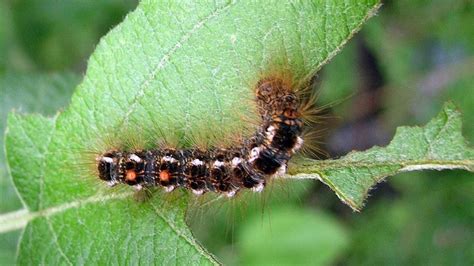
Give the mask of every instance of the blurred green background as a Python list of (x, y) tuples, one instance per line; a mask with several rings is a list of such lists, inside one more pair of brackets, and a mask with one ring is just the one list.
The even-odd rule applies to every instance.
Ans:
[[(354, 213), (346, 206), (324, 185), (313, 181), (289, 181), (276, 185), (262, 197), (249, 196), (190, 214), (190, 222), (196, 235), (205, 246), (226, 264), (397, 265), (474, 265), (474, 179), (472, 174), (460, 171), (426, 171), (400, 175), (391, 178), (374, 189), (362, 213)], [(320, 104), (343, 102), (329, 108), (325, 125), (328, 133), (321, 137), (323, 148), (332, 157), (341, 156), (352, 150), (363, 150), (375, 145), (387, 145), (399, 125), (423, 125), (440, 110), (444, 101), (452, 100), (464, 114), (464, 135), (472, 143), (474, 138), (474, 4), (470, 1), (419, 1), (401, 0), (397, 1), (385, 1), (379, 15), (369, 21), (362, 30), (318, 75), (317, 83), (321, 91)], [(89, 57), (99, 39), (137, 5), (136, 1), (115, 0), (89, 1), (60, 1), (54, 0), (20, 1), (0, 1), (0, 130), (4, 132), (7, 113), (13, 109), (22, 112), (34, 112), (51, 115), (66, 106), (74, 88), (80, 81)], [(15, 211), (22, 207), (9, 178), (3, 148), (0, 153), (0, 213)], [(13, 264), (20, 231), (0, 235), (0, 265)], [(3, 147), (3, 135), (0, 142)]]

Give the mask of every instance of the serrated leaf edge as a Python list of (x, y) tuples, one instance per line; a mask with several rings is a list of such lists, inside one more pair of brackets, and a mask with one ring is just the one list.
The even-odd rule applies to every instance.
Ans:
[[(285, 176), (285, 178), (294, 179), (318, 179), (332, 189), (341, 200), (355, 211), (359, 212), (362, 209), (364, 202), (358, 203), (349, 198), (333, 184), (329, 178), (323, 172), (327, 170), (331, 170), (340, 168), (357, 167), (364, 167), (368, 168), (379, 167), (390, 167), (397, 168), (380, 175), (373, 176), (373, 184), (367, 190), (363, 196), (366, 200), (369, 191), (376, 184), (384, 180), (386, 177), (395, 175), (399, 173), (405, 172), (425, 170), (450, 170), (459, 169), (474, 172), (474, 159), (460, 160), (439, 160), (435, 159), (415, 160), (392, 160), (370, 161), (365, 160), (357, 161), (352, 161), (350, 156), (358, 152), (365, 152), (363, 151), (352, 151), (340, 159), (333, 159), (321, 161), (305, 158), (301, 159), (297, 165), (296, 169), (292, 169), (293, 174)], [(443, 114), (447, 116), (446, 122), (443, 126), (443, 129), (450, 119), (460, 119), (461, 114), (452, 102), (446, 102), (439, 114), (431, 120), (424, 126), (411, 126), (413, 127), (403, 126), (397, 128), (397, 132), (394, 136), (394, 140), (400, 129), (405, 129), (416, 128), (423, 129), (436, 118)], [(391, 145), (392, 141), (385, 147), (375, 146), (369, 149), (385, 148)], [(467, 149), (472, 150), (467, 144), (465, 138), (464, 140)]]

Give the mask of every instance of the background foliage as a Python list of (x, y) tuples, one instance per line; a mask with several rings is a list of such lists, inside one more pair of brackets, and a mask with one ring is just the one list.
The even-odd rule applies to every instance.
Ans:
[[(305, 263), (309, 258), (321, 263), (374, 264), (472, 264), (474, 260), (473, 228), (474, 210), (468, 203), (474, 201), (474, 182), (471, 174), (459, 171), (445, 172), (430, 171), (404, 174), (381, 184), (374, 190), (366, 208), (360, 215), (342, 205), (332, 192), (322, 185), (311, 182), (300, 184), (287, 183), (282, 191), (273, 193), (265, 202), (250, 203), (233, 216), (232, 206), (201, 214), (206, 223), (194, 223), (194, 231), (207, 248), (225, 262), (236, 263), (283, 262), (279, 250), (290, 251), (289, 261)], [(474, 95), (472, 86), (474, 65), (473, 28), (461, 26), (474, 24), (474, 7), (467, 1), (395, 1), (386, 3), (377, 17), (369, 22), (358, 37), (351, 42), (320, 74), (322, 92), (321, 103), (339, 100), (356, 91), (353, 97), (330, 110), (332, 118), (328, 123), (332, 131), (323, 142), (331, 157), (341, 156), (354, 149), (365, 149), (375, 145), (385, 145), (392, 137), (396, 125), (424, 124), (440, 110), (443, 102), (450, 99), (463, 111), (465, 128), (463, 132), (468, 140), (474, 140)], [(102, 1), (93, 5), (85, 1), (78, 5), (64, 3), (49, 5), (33, 1), (0, 2), (0, 52), (0, 70), (2, 109), (2, 132), (7, 110), (13, 108), (52, 115), (58, 108), (66, 105), (72, 89), (79, 80), (87, 59), (98, 39), (123, 17), (137, 3), (122, 1)], [(20, 206), (2, 164), (0, 178), (0, 212), (14, 211)], [(0, 235), (0, 264), (13, 262), (18, 232)], [(306, 235), (319, 235), (318, 241), (305, 238)], [(56, 96), (43, 99), (36, 96), (47, 94)], [(32, 31), (31, 25), (37, 25), (39, 30)]]

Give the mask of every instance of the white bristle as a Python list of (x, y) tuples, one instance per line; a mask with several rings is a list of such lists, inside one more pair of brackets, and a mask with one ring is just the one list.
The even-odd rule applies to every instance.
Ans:
[(237, 157), (234, 157), (232, 160), (232, 166), (234, 167), (238, 166), (241, 162), (242, 161), (241, 158)]
[(259, 183), (258, 185), (257, 183), (257, 186), (251, 188), (252, 191), (255, 192), (259, 193), (263, 191), (264, 187), (264, 184), (263, 183)]
[(106, 184), (110, 187), (112, 187), (118, 184), (118, 182), (114, 180), (111, 181), (106, 182)]
[(258, 147), (256, 147), (252, 149), (250, 153), (250, 155), (249, 162), (253, 162), (256, 158), (257, 159), (260, 152), (260, 148)]
[(135, 154), (131, 154), (129, 157), (129, 159), (138, 163), (139, 163), (143, 160)]
[(193, 190), (195, 189), (192, 190), (193, 194), (194, 194), (198, 196), (203, 194), (205, 192), (202, 190)]
[(231, 190), (233, 191), (229, 191), (224, 193), (226, 197), (230, 198), (235, 196), (237, 191), (235, 190)]
[(204, 164), (204, 162), (198, 159), (195, 159), (190, 163), (195, 166), (202, 165)]
[(215, 167), (213, 168), (217, 168), (220, 167), (224, 165), (224, 162), (216, 160), (213, 165)]
[(172, 186), (168, 186), (164, 187), (165, 192), (170, 193), (168, 192), (172, 192), (175, 188), (175, 186), (171, 185)]
[(165, 156), (161, 159), (166, 162), (170, 162), (173, 163), (177, 161), (177, 160), (170, 156)]
[(301, 137), (297, 137), (297, 141), (296, 141), (295, 145), (292, 150), (294, 152), (298, 151), (302, 146), (304, 142), (304, 141)]
[(113, 159), (110, 157), (102, 157), (100, 160), (107, 163), (113, 163)]
[(277, 170), (276, 175), (277, 176), (284, 176), (286, 173), (287, 167), (285, 163), (284, 165), (283, 165)]
[(266, 135), (268, 140), (271, 141), (272, 141), (275, 135), (275, 127), (273, 126), (269, 126), (266, 131)]

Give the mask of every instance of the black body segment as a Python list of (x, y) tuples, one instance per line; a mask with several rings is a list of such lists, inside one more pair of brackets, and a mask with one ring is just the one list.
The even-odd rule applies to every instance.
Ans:
[(119, 183), (123, 183), (140, 188), (142, 187), (163, 186), (168, 192), (178, 187), (189, 189), (195, 194), (199, 195), (210, 191), (232, 196), (241, 189), (246, 188), (256, 191), (261, 191), (272, 176), (285, 174), (287, 164), (293, 155), (301, 146), (303, 142), (301, 137), (303, 123), (300, 116), (299, 109), (300, 102), (293, 90), (281, 80), (276, 78), (269, 78), (261, 81), (257, 84), (255, 101), (262, 120), (261, 126), (258, 127), (254, 136), (248, 140), (244, 140), (241, 146), (222, 149), (217, 148), (205, 150), (195, 149), (158, 149), (134, 151), (130, 152), (114, 151), (105, 153), (97, 158), (97, 168), (100, 179), (106, 181), (112, 186)]

